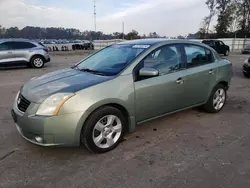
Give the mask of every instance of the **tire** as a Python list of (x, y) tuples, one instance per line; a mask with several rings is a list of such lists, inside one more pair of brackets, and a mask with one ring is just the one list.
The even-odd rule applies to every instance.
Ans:
[[(210, 95), (209, 99), (208, 100), (204, 106), (205, 111), (209, 113), (216, 113), (220, 112), (223, 108), (226, 102), (227, 98), (227, 91), (226, 87), (222, 84), (219, 84), (216, 86), (215, 87)], [(222, 100), (219, 105), (217, 102), (215, 105), (216, 97), (216, 95), (219, 97), (217, 101), (220, 100)], [(219, 91), (224, 93), (223, 95), (221, 92), (222, 96), (219, 96), (218, 95), (218, 91)], [(216, 105), (217, 103), (218, 105), (218, 106)]]
[(229, 54), (229, 50), (226, 50), (225, 54), (224, 52), (224, 56), (228, 56)]
[(250, 75), (248, 73), (244, 72), (243, 73), (246, 78), (250, 78)]
[[(81, 134), (81, 142), (86, 148), (95, 153), (104, 153), (109, 151), (115, 148), (119, 143), (122, 138), (123, 138), (125, 130), (126, 120), (122, 112), (115, 108), (110, 106), (105, 106), (93, 112), (87, 120), (83, 127)], [(112, 123), (108, 125), (108, 120), (109, 122), (112, 118), (113, 120), (113, 125)], [(97, 122), (98, 124), (100, 126), (97, 126)], [(116, 130), (117, 132), (114, 131)], [(99, 142), (98, 140), (99, 137)]]
[(33, 68), (40, 68), (44, 67), (45, 62), (43, 57), (39, 56), (36, 56), (32, 57), (32, 58), (30, 62), (30, 63)]

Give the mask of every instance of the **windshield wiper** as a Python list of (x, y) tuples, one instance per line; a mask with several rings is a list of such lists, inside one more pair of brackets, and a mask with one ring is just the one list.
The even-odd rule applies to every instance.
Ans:
[(78, 65), (74, 65), (70, 67), (73, 69), (75, 69), (79, 70), (79, 69)]
[(100, 71), (98, 71), (85, 68), (84, 69), (80, 69), (80, 71), (88, 72), (91, 73), (99, 75), (106, 75), (108, 74)]

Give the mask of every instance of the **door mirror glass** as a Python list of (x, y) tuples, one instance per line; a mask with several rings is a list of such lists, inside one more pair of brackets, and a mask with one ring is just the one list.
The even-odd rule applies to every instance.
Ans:
[(159, 71), (153, 68), (145, 67), (143, 68), (141, 68), (139, 72), (139, 76), (146, 77), (152, 77), (159, 76)]

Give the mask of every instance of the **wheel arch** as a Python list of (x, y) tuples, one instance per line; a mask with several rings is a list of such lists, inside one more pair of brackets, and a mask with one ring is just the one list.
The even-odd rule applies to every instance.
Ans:
[(112, 102), (102, 103), (98, 105), (94, 105), (90, 107), (85, 111), (87, 112), (83, 114), (81, 122), (79, 122), (78, 127), (76, 131), (77, 138), (75, 139), (79, 140), (76, 142), (80, 143), (81, 141), (81, 134), (83, 127), (84, 129), (85, 124), (93, 113), (102, 108), (106, 106), (110, 106), (115, 108), (121, 111), (125, 118), (127, 122), (126, 128), (125, 132), (133, 132), (135, 129), (135, 119), (133, 118), (131, 118), (131, 114), (130, 114), (128, 109), (122, 104), (116, 101), (117, 102)]
[(223, 79), (222, 79), (218, 81), (217, 81), (215, 85), (213, 86), (209, 92), (209, 96), (208, 94), (207, 99), (205, 102), (206, 103), (208, 101), (211, 94), (216, 86), (220, 84), (224, 85), (226, 88), (227, 91), (229, 87), (229, 82)]
[(29, 63), (31, 63), (31, 61), (34, 57), (38, 57), (42, 58), (44, 62), (46, 61), (44, 56), (40, 54), (35, 54), (31, 56), (29, 60)]

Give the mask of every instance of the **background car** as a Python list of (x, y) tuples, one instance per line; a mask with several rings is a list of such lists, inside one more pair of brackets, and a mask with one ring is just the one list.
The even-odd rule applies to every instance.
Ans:
[(13, 105), (12, 116), (19, 132), (26, 140), (41, 146), (75, 146), (84, 145), (93, 152), (102, 153), (114, 149), (127, 131), (131, 132), (135, 130), (137, 124), (165, 115), (202, 105), (208, 113), (217, 113), (224, 107), (227, 97), (227, 92), (232, 76), (232, 64), (227, 60), (222, 58), (211, 48), (204, 44), (181, 40), (168, 40), (160, 39), (150, 40), (144, 39), (124, 42), (107, 47), (88, 57), (72, 67), (46, 74), (40, 77), (32, 79), (25, 84), (18, 93)]
[(26, 65), (30, 67), (37, 68), (41, 68), (43, 67), (45, 63), (50, 62), (50, 57), (48, 48), (46, 47), (41, 43), (39, 43), (24, 39), (3, 39), (1, 40), (0, 41), (0, 67), (21, 66)]
[(241, 53), (244, 54), (250, 54), (250, 45), (246, 45), (242, 51)]
[(201, 42), (211, 47), (219, 54), (223, 54), (224, 56), (228, 56), (230, 52), (230, 47), (228, 45), (224, 44), (224, 42), (220, 40), (204, 40)]
[(242, 70), (245, 77), (250, 78), (250, 57), (247, 59), (246, 59), (243, 65), (243, 69)]

